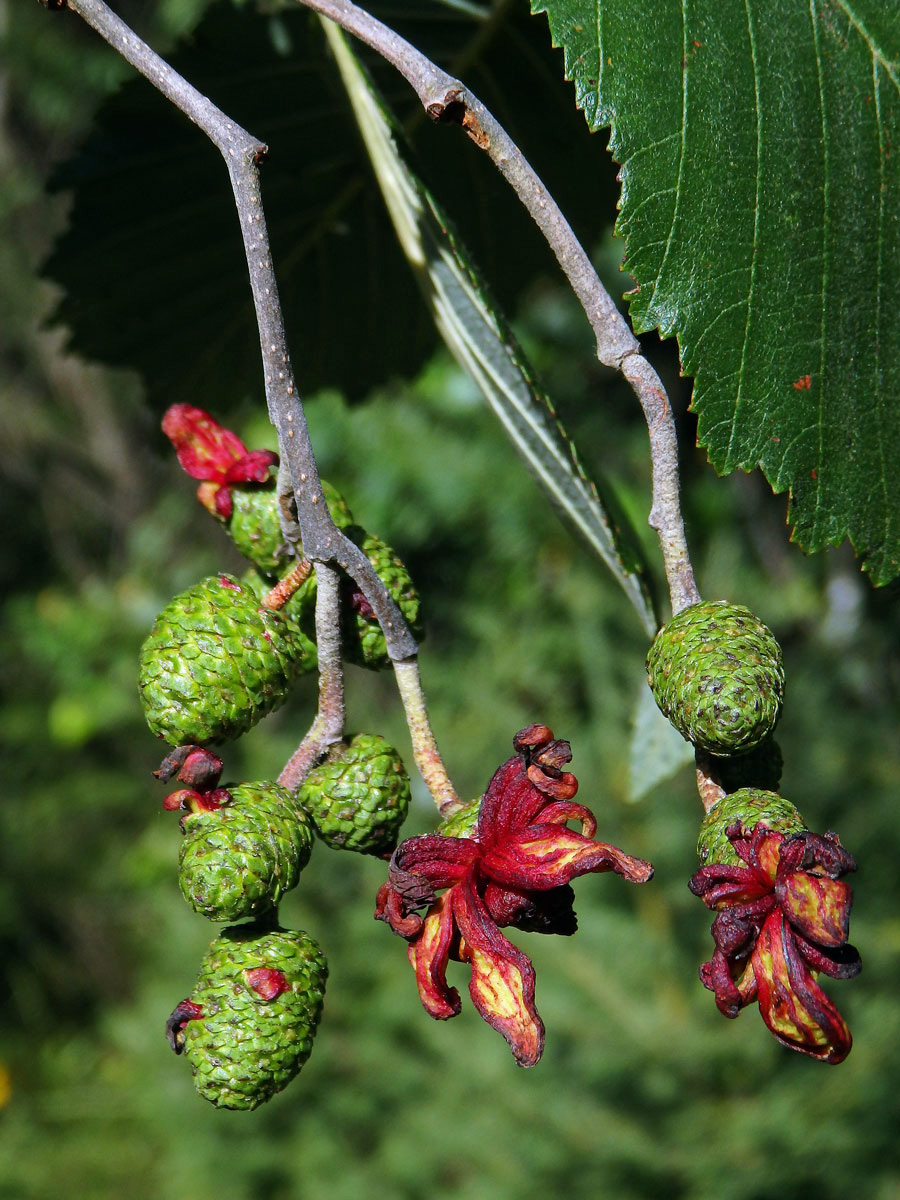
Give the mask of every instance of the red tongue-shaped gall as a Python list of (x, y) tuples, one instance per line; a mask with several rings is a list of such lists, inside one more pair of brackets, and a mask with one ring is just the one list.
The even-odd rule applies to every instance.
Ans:
[(170, 794), (163, 802), (164, 809), (168, 811), (203, 812), (216, 810), (231, 800), (231, 795), (227, 788), (219, 788), (209, 792), (202, 793), (190, 788), (184, 788)]
[[(501, 925), (568, 935), (576, 930), (570, 881), (580, 875), (613, 871), (633, 882), (646, 882), (653, 874), (652, 865), (594, 839), (596, 821), (589, 809), (570, 801), (577, 788), (575, 777), (561, 768), (572, 759), (568, 742), (555, 739), (548, 726), (534, 724), (520, 731), (512, 741), (517, 754), (497, 768), (480, 803), (474, 835), (425, 834), (405, 840), (392, 855), (387, 882), (378, 893), (375, 915), (409, 943), (408, 953), (424, 1008), (435, 1019), (446, 1020), (460, 1013), (460, 993), (445, 978), (450, 958), (467, 963), (471, 969), (469, 995), (483, 1019), (505, 1036), (519, 1065), (535, 1066), (543, 1050), (544, 1028), (535, 1006), (535, 973), (529, 958), (500, 933)], [(570, 820), (582, 823), (581, 834), (567, 828)]]
[(245, 978), (249, 986), (263, 999), (269, 1001), (290, 990), (290, 985), (284, 973), (279, 970), (270, 968), (254, 968), (245, 972)]
[(183, 813), (180, 821), (181, 831), (185, 832), (185, 820), (189, 814), (215, 811), (232, 802), (232, 794), (225, 788), (219, 788), (209, 792), (202, 793), (189, 788), (184, 788), (170, 794), (163, 802), (163, 806), (166, 811), (179, 811)]
[(224, 766), (223, 762), (219, 757), (203, 747), (191, 744), (176, 747), (168, 754), (154, 774), (161, 782), (167, 782), (174, 777), (188, 788), (200, 791), (212, 791), (216, 786)]
[(249, 482), (264, 483), (269, 479), (270, 468), (279, 462), (276, 452), (261, 450), (249, 451), (237, 435), (222, 426), (204, 410), (188, 404), (175, 404), (168, 409), (162, 421), (162, 429), (173, 445), (182, 469), (191, 477), (202, 481), (198, 494), (200, 502), (226, 520), (232, 513), (232, 503), (228, 485)]
[(201, 1017), (203, 1012), (202, 1006), (186, 998), (177, 1005), (166, 1021), (166, 1036), (173, 1051), (177, 1054), (183, 1053), (185, 1043), (184, 1030), (189, 1021)]
[(526, 773), (530, 781), (543, 793), (559, 800), (570, 800), (577, 793), (578, 783), (574, 775), (564, 771), (563, 767), (571, 761), (572, 756), (570, 744), (564, 740), (555, 739), (550, 727), (535, 723), (518, 732), (513, 739), (514, 750), (521, 754), (526, 765)]

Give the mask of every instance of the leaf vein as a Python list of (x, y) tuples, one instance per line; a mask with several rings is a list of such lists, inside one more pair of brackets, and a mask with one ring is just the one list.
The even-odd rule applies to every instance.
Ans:
[(819, 370), (820, 392), (817, 402), (817, 426), (818, 448), (816, 463), (816, 487), (814, 511), (813, 541), (818, 528), (824, 472), (823, 468), (824, 418), (825, 396), (827, 387), (826, 366), (826, 334), (828, 310), (829, 252), (831, 234), (829, 154), (822, 57), (814, 4), (814, 0), (810, 0), (809, 7), (819, 91), (819, 105), (821, 117), (823, 168), (822, 232), (821, 305)]
[[(784, 467), (791, 451), (795, 445), (805, 439), (808, 434), (816, 429), (816, 424), (812, 423), (801, 430), (791, 438), (782, 451), (782, 467)], [(788, 478), (786, 482), (790, 485), (792, 482), (792, 478)], [(795, 470), (791, 476), (796, 477), (797, 473)]]
[[(874, 336), (874, 376), (876, 390), (881, 390), (881, 330), (883, 316), (882, 295), (884, 276), (884, 235), (886, 183), (885, 176), (886, 151), (881, 110), (878, 60), (873, 56), (872, 66), (873, 82), (873, 97), (879, 148), (879, 202), (877, 244), (878, 249), (876, 270)], [(881, 466), (880, 479), (883, 499), (885, 539), (887, 541), (891, 530), (893, 510), (888, 493), (884, 429), (881, 405), (877, 403), (873, 406), (878, 426), (877, 446)]]
[(874, 39), (861, 20), (856, 14), (846, 0), (837, 0), (838, 6), (843, 9), (848, 19), (865, 42), (869, 49), (874, 61), (879, 62), (892, 82), (896, 90), (900, 93), (900, 80), (892, 64), (876, 44)]
[[(714, 317), (700, 332), (694, 342), (692, 349), (692, 359), (696, 355), (701, 345), (706, 337), (719, 321), (734, 309), (744, 307), (746, 303), (746, 299), (743, 298), (730, 304), (719, 310)], [(747, 268), (740, 268), (741, 272)]]
[(643, 198), (640, 203), (633, 207), (628, 213), (627, 220), (620, 220), (620, 227), (630, 226), (641, 209), (653, 201), (665, 195), (671, 194), (675, 191), (675, 187), (668, 187), (652, 193)]
[(747, 314), (741, 351), (738, 385), (734, 403), (732, 430), (725, 462), (731, 463), (737, 431), (739, 413), (743, 399), (746, 359), (750, 336), (750, 330), (758, 260), (762, 147), (761, 143), (762, 137), (761, 103), (757, 52), (750, 9), (749, 0), (745, 0), (745, 11), (747, 23), (747, 31), (754, 87), (756, 127), (756, 155), (754, 223), (750, 268), (750, 278), (746, 301)]
[[(682, 115), (680, 133), (679, 164), (675, 189), (675, 198), (668, 236), (665, 243), (665, 249), (653, 285), (653, 289), (648, 306), (648, 311), (653, 310), (660, 281), (664, 272), (673, 241), (676, 226), (678, 222), (686, 151), (687, 103), (687, 70), (683, 69), (681, 73), (682, 87)], [(682, 28), (682, 55), (685, 60), (688, 54), (687, 39), (687, 25), (686, 0), (681, 1)], [(667, 333), (671, 330), (671, 322)]]
[[(679, 137), (678, 131), (674, 130), (673, 132), (653, 141), (641, 146), (625, 159), (621, 161), (620, 165), (623, 170), (631, 164), (639, 157)], [(675, 190), (670, 187), (669, 191)]]

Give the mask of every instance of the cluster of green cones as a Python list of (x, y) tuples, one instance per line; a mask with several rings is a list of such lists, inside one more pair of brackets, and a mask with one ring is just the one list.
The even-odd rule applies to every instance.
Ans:
[[(180, 813), (179, 883), (185, 899), (197, 913), (214, 922), (232, 923), (210, 945), (190, 995), (177, 1006), (166, 1024), (170, 1045), (190, 1061), (198, 1093), (220, 1108), (253, 1109), (284, 1088), (307, 1060), (322, 1009), (327, 971), (324, 954), (310, 935), (278, 926), (278, 903), (298, 882), (317, 838), (332, 848), (389, 858), (408, 810), (410, 782), (399, 752), (379, 735), (361, 734), (333, 746), (296, 793), (272, 780), (220, 785), (223, 763), (210, 747), (236, 739), (285, 702), (299, 676), (316, 669), (314, 567), (302, 567), (302, 548), (285, 544), (277, 492), (277, 455), (250, 450), (200, 408), (176, 404), (162, 422), (184, 469), (200, 482), (198, 497), (253, 565), (241, 578), (227, 572), (206, 578), (172, 599), (161, 611), (143, 645), (140, 658), (140, 694), (149, 729), (173, 748), (156, 775), (185, 785), (168, 796), (163, 806)], [(407, 570), (388, 545), (356, 526), (345, 500), (322, 480), (323, 497), (335, 524), (362, 549), (414, 632), (419, 633), (419, 600)], [(342, 590), (342, 647), (345, 660), (376, 670), (390, 665), (384, 635), (367, 602), (348, 578)]]
[[(202, 781), (203, 790), (187, 787), (170, 794), (164, 806), (182, 812), (179, 881), (183, 896), (195, 911), (213, 922), (248, 922), (226, 928), (209, 948), (190, 996), (177, 1007), (168, 1024), (170, 1043), (190, 1061), (198, 1093), (221, 1108), (254, 1108), (287, 1085), (307, 1059), (322, 1008), (327, 968), (322, 950), (306, 932), (281, 929), (277, 923), (277, 905), (298, 883), (317, 837), (332, 848), (389, 857), (407, 813), (410, 794), (409, 780), (399, 753), (379, 735), (361, 734), (333, 748), (324, 762), (310, 772), (298, 794), (272, 781), (220, 787), (215, 772)], [(272, 983), (275, 973), (285, 977), (276, 989)], [(194, 756), (209, 753), (193, 747)]]
[(819, 975), (850, 979), (861, 969), (859, 955), (848, 942), (852, 890), (843, 877), (857, 866), (834, 833), (812, 834), (795, 806), (779, 793), (783, 759), (773, 735), (783, 707), (784, 673), (781, 649), (771, 631), (746, 608), (720, 601), (696, 603), (675, 615), (658, 633), (647, 656), (648, 681), (658, 706), (684, 738), (695, 746), (707, 812), (700, 829), (697, 849), (701, 864), (689, 887), (716, 915), (711, 928), (715, 948), (712, 958), (700, 967), (700, 978), (724, 1016), (735, 1018), (747, 1005), (756, 1004), (765, 1023), (780, 1044), (826, 1063), (843, 1062), (853, 1042), (843, 1017), (818, 983)]

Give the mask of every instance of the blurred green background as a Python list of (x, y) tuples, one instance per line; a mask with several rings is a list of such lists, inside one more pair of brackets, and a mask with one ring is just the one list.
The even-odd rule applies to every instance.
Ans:
[[(828, 985), (855, 1034), (850, 1059), (832, 1069), (779, 1048), (752, 1009), (727, 1023), (697, 979), (697, 965), (710, 954), (709, 913), (687, 892), (700, 810), (688, 768), (632, 803), (631, 720), (644, 685), (645, 637), (619, 589), (555, 518), (469, 383), (440, 351), (351, 406), (335, 387), (311, 395), (307, 410), (323, 474), (345, 491), (359, 520), (399, 549), (422, 592), (427, 628), (421, 668), (439, 741), (461, 794), (479, 795), (519, 727), (539, 719), (572, 742), (581, 799), (598, 813), (601, 837), (655, 862), (655, 880), (639, 889), (608, 875), (578, 881), (575, 939), (520, 936), (538, 971), (538, 1003), (549, 1033), (543, 1061), (530, 1073), (516, 1069), (505, 1043), (476, 1016), (465, 996), (462, 1016), (438, 1025), (421, 1010), (402, 942), (371, 918), (384, 864), (319, 848), (281, 919), (309, 931), (327, 950), (332, 975), (314, 1055), (288, 1091), (254, 1114), (218, 1113), (194, 1096), (188, 1067), (167, 1049), (162, 1023), (190, 987), (213, 928), (184, 905), (176, 883), (178, 828), (151, 773), (162, 755), (143, 724), (135, 684), (137, 650), (156, 613), (175, 592), (218, 568), (241, 568), (232, 548), (198, 505), (158, 429), (159, 403), (132, 374), (80, 360), (44, 322), (59, 294), (38, 273), (71, 204), (67, 193), (46, 193), (47, 177), (91, 129), (100, 101), (128, 72), (74, 17), (55, 19), (37, 6), (0, 0), (0, 442), (2, 549), (0, 883), (0, 1194), (5, 1199), (235, 1200), (597, 1197), (756, 1200), (900, 1196), (899, 888), (900, 712), (897, 588), (873, 592), (845, 548), (809, 561), (788, 544), (784, 507), (754, 476), (718, 480), (692, 448), (692, 423), (671, 347), (648, 344), (680, 407), (687, 523), (702, 592), (750, 605), (775, 629), (785, 649), (789, 696), (778, 736), (786, 759), (783, 789), (817, 830), (836, 829), (859, 863), (852, 934), (865, 963), (857, 983)], [(610, 476), (623, 504), (642, 527), (649, 501), (645, 435), (631, 395), (592, 362), (589, 335), (556, 278), (538, 261), (516, 304), (517, 326), (592, 471)], [(226, 752), (226, 778), (262, 778), (277, 773), (312, 717), (315, 683), (304, 681), (290, 704)], [(350, 727), (384, 733), (406, 751), (409, 743), (390, 677), (348, 670)], [(204, 6), (175, 1), (121, 6), (159, 46), (169, 46)], [(273, 444), (257, 395), (196, 395), (254, 445)], [(408, 832), (430, 829), (436, 819), (419, 787)], [(624, 290), (608, 235), (599, 252), (615, 291)], [(293, 357), (303, 385), (302, 332)]]

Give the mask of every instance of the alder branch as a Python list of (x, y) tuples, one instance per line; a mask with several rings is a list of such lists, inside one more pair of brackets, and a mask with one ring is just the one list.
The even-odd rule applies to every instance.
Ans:
[[(417, 644), (400, 611), (362, 550), (336, 528), (325, 502), (302, 404), (293, 378), (263, 206), (258, 169), (267, 154), (267, 147), (230, 119), (161, 58), (100, 0), (41, 0), (48, 8), (71, 8), (210, 138), (225, 160), (239, 216), (259, 332), (270, 421), (277, 430), (281, 455), (277, 484), (284, 536), (295, 546), (299, 532), (303, 554), (285, 591), (308, 573), (307, 560), (317, 564), (316, 628), (319, 672), (319, 705), (314, 723), (280, 775), (281, 783), (295, 790), (318, 759), (343, 735), (345, 717), (341, 645), (339, 577), (329, 564), (335, 564), (352, 577), (370, 605), (384, 632), (388, 654), (398, 671), (398, 687), (407, 714), (416, 762), (425, 765), (423, 777), (441, 811), (458, 801), (435, 742), (418, 679)], [(277, 587), (266, 598), (275, 608), (285, 599)]]
[(231, 119), (172, 68), (101, 0), (45, 0), (47, 7), (68, 8), (84, 19), (100, 36), (208, 136), (223, 156), (229, 176), (239, 217), (259, 331), (269, 417), (277, 431), (282, 462), (286, 463), (293, 489), (304, 554), (315, 563), (337, 564), (355, 580), (383, 628), (389, 656), (397, 661), (416, 656), (417, 645), (403, 617), (363, 552), (335, 527), (325, 502), (302, 404), (294, 382), (286, 340), (282, 310), (272, 261), (260, 187), (259, 166), (268, 153), (267, 147)]
[(431, 728), (417, 661), (406, 661), (393, 663), (398, 688), (404, 708), (411, 739), (416, 765), (432, 796), (442, 818), (447, 819), (464, 806), (454, 788), (443, 763)]
[(298, 789), (311, 769), (324, 755), (331, 746), (341, 740), (344, 732), (345, 716), (342, 657), (341, 649), (339, 575), (332, 569), (321, 564), (316, 570), (316, 632), (319, 678), (319, 695), (317, 715), (302, 742), (286, 764), (277, 781), (293, 792)]
[(649, 524), (658, 533), (673, 612), (677, 613), (700, 599), (689, 556), (680, 505), (677, 439), (671, 406), (658, 374), (641, 354), (640, 345), (602, 283), (592, 263), (551, 194), (508, 133), (485, 106), (461, 81), (444, 71), (398, 33), (349, 0), (297, 0), (300, 4), (329, 18), (375, 50), (401, 73), (416, 93), (428, 116), (438, 122), (460, 125), (475, 144), (488, 155), (533, 218), (561, 266), (592, 327), (599, 361), (622, 372), (637, 396), (648, 426), (652, 466), (652, 500)]

